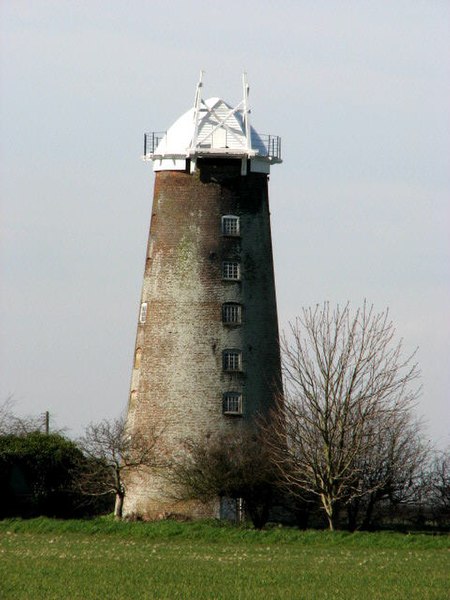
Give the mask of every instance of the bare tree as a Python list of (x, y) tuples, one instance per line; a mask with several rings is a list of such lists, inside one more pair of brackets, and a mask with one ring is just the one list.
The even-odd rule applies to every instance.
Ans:
[(450, 522), (450, 448), (448, 447), (444, 451), (436, 452), (431, 469), (430, 478), (430, 489), (428, 498), (435, 521), (442, 526), (447, 526)]
[(44, 432), (46, 422), (45, 415), (33, 416), (28, 416), (18, 417), (14, 412), (15, 402), (13, 396), (8, 396), (8, 398), (0, 404), (0, 435), (12, 435), (21, 437), (33, 432)]
[(243, 500), (245, 512), (249, 515), (255, 527), (261, 529), (267, 521), (276, 482), (276, 471), (270, 460), (268, 449), (261, 436), (254, 431), (246, 429), (241, 431), (222, 433), (200, 441), (188, 440), (185, 444), (186, 457), (176, 460), (169, 471), (171, 480), (178, 489), (177, 499), (197, 499), (203, 502), (207, 502), (217, 497)]
[(391, 425), (409, 413), (420, 390), (410, 387), (420, 374), (413, 355), (403, 357), (401, 342), (394, 343), (395, 331), (387, 311), (377, 314), (365, 304), (352, 315), (349, 305), (332, 310), (326, 302), (322, 307), (304, 309), (302, 316), (291, 325), (290, 335), (282, 338), (284, 390), (273, 418), (271, 442), (275, 460), (282, 476), (295, 494), (311, 493), (317, 496), (326, 515), (330, 529), (334, 529), (339, 507), (384, 485), (385, 477), (363, 486), (362, 482), (367, 473), (366, 461), (376, 452), (377, 444)]
[[(424, 473), (429, 462), (430, 446), (423, 434), (421, 421), (417, 419), (412, 411), (405, 406), (403, 410), (385, 415), (381, 414), (374, 425), (373, 436), (373, 443), (362, 458), (359, 470), (357, 487), (361, 491), (361, 495), (354, 496), (347, 504), (349, 526), (352, 530), (359, 526), (365, 529), (372, 528), (375, 508), (382, 503), (388, 506), (391, 513), (400, 505), (415, 503), (420, 488), (424, 485)], [(362, 513), (362, 518), (358, 521), (358, 513)]]
[(162, 459), (158, 443), (162, 430), (154, 428), (143, 433), (135, 430), (131, 436), (127, 430), (125, 419), (121, 418), (112, 421), (104, 420), (98, 423), (89, 425), (86, 429), (85, 434), (79, 441), (79, 445), (83, 453), (88, 460), (82, 465), (79, 475), (79, 489), (86, 495), (98, 496), (112, 494), (116, 496), (114, 514), (117, 519), (121, 519), (123, 512), (123, 504), (126, 493), (125, 479), (127, 471), (134, 471), (148, 467), (157, 467), (162, 465)]

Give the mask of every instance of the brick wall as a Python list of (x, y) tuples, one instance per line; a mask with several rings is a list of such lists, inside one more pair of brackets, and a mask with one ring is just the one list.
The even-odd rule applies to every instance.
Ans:
[[(164, 171), (156, 173), (152, 213), (141, 301), (147, 303), (146, 322), (138, 324), (135, 367), (133, 371), (128, 413), (129, 428), (150, 428), (159, 423), (164, 429), (161, 444), (162, 452), (175, 455), (183, 451), (183, 440), (200, 438), (221, 430), (232, 430), (252, 423), (257, 415), (269, 411), (273, 401), (273, 384), (281, 379), (267, 186), (267, 175), (258, 172), (240, 176), (240, 160), (199, 160), (197, 172)], [(205, 507), (196, 503), (174, 503), (168, 482), (155, 473), (135, 473), (129, 480), (125, 511), (151, 517), (167, 512), (187, 513), (193, 516), (218, 516), (217, 502)], [(227, 416), (222, 413), (222, 394), (228, 391), (240, 391), (243, 398), (243, 416)], [(243, 324), (230, 326), (222, 324), (222, 306), (223, 302), (237, 302), (243, 305)], [(226, 347), (242, 351), (242, 372), (226, 373), (223, 369), (223, 351)], [(221, 231), (221, 217), (227, 213), (240, 217), (240, 237), (224, 237)], [(241, 268), (241, 281), (222, 281), (222, 261), (238, 260)]]

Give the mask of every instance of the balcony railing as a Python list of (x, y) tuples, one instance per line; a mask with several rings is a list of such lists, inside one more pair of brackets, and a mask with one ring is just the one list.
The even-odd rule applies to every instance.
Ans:
[(253, 150), (257, 150), (259, 155), (265, 157), (272, 159), (276, 161), (281, 161), (281, 137), (268, 134), (257, 134), (256, 139), (252, 141)]
[(158, 145), (163, 138), (166, 134), (166, 131), (160, 132), (152, 132), (144, 133), (144, 156), (154, 153)]
[[(257, 134), (253, 133), (252, 138), (252, 155), (263, 157), (275, 162), (281, 162), (281, 137), (267, 134)], [(154, 154), (158, 145), (167, 133), (165, 131), (159, 132), (148, 132), (144, 134), (144, 157)], [(232, 147), (230, 147), (230, 151), (232, 152)], [(201, 149), (204, 151), (206, 147)]]

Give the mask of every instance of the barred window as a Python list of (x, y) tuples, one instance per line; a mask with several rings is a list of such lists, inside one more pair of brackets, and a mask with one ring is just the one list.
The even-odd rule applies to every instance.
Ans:
[(222, 276), (224, 280), (240, 280), (240, 263), (236, 261), (226, 261), (222, 263)]
[(241, 371), (242, 365), (242, 354), (240, 350), (230, 350), (232, 349), (223, 351), (223, 367), (224, 371), (233, 372), (237, 371)]
[(240, 221), (238, 216), (232, 215), (224, 215), (222, 218), (222, 234), (226, 236), (240, 236)]
[(140, 310), (139, 321), (140, 323), (144, 323), (146, 322), (147, 310), (147, 303), (145, 302), (141, 304)]
[(222, 319), (223, 323), (230, 324), (240, 324), (242, 320), (242, 306), (237, 303), (224, 303), (222, 306)]
[(227, 414), (242, 415), (242, 395), (238, 392), (227, 392), (223, 394), (222, 405), (223, 414)]

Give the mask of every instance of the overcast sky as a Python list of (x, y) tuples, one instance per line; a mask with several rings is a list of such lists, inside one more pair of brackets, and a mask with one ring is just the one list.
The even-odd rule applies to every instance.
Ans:
[(152, 166), (140, 160), (144, 130), (165, 130), (192, 105), (200, 68), (205, 70), (204, 97), (219, 96), (232, 103), (241, 100), (241, 71), (248, 71), (253, 124), (259, 132), (281, 135), (284, 163), (272, 168), (270, 194), (280, 328), (284, 329), (303, 307), (324, 302), (359, 305), (366, 299), (380, 311), (387, 307), (407, 350), (419, 347), (423, 392), (418, 410), (428, 420), (430, 437), (440, 444), (449, 443), (450, 335), (450, 100), (450, 3), (446, 0), (264, 1), (108, 1), (16, 0), (0, 2), (0, 152), (2, 228), (1, 249), (1, 359), (0, 402), (12, 393), (19, 413), (36, 414), (49, 409), (54, 427), (67, 427), (70, 435), (77, 436), (89, 421), (119, 416), (127, 403), (153, 186)]

